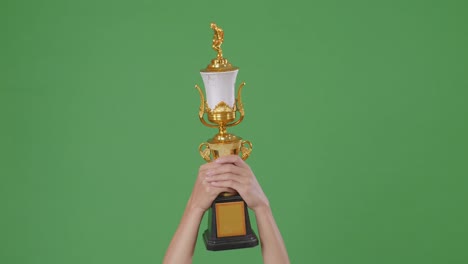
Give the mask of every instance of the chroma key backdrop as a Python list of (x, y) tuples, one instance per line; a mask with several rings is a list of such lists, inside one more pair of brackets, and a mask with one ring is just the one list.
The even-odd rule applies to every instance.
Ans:
[[(468, 263), (468, 9), (468, 2), (455, 0), (255, 1), (64, 0), (1, 0), (0, 5), (0, 264), (47, 264), (160, 263), (182, 215), (200, 165), (204, 163), (198, 152), (198, 145), (214, 135), (217, 130), (204, 127), (198, 119), (199, 96), (194, 84), (203, 85), (200, 72), (216, 54), (211, 48), (212, 34), (210, 23), (215, 22), (225, 30), (223, 54), (239, 71), (236, 87), (245, 80), (243, 92), (245, 120), (229, 131), (253, 142), (253, 150), (248, 161), (268, 197), (276, 220), (284, 238), (292, 263), (351, 264), (449, 264)], [(260, 247), (218, 252), (206, 251), (201, 235), (208, 225), (206, 214), (201, 224), (193, 263), (262, 263)], [(251, 211), (253, 228), (257, 231), (255, 218)]]

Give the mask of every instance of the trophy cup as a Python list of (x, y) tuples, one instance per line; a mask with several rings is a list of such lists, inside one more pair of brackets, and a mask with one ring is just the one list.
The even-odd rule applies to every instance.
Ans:
[[(214, 31), (212, 48), (217, 52), (217, 57), (204, 69), (200, 72), (204, 83), (206, 94), (206, 100), (200, 87), (196, 85), (200, 95), (201, 101), (199, 112), (199, 120), (206, 126), (212, 128), (218, 128), (219, 132), (206, 142), (200, 144), (199, 151), (202, 157), (208, 162), (225, 155), (241, 155), (243, 160), (248, 158), (252, 149), (252, 143), (226, 131), (227, 127), (238, 125), (244, 119), (244, 110), (241, 98), (241, 93), (245, 83), (241, 83), (238, 89), (236, 98), (234, 98), (235, 90), (235, 83), (238, 71), (238, 67), (233, 67), (223, 56), (221, 46), (224, 40), (224, 31), (212, 22), (211, 27)], [(206, 248), (212, 251), (253, 247), (258, 245), (258, 239), (251, 227), (247, 206), (238, 193), (222, 193), (213, 202), (209, 211), (208, 229), (203, 234)], [(236, 111), (241, 115), (236, 121)], [(204, 119), (206, 113), (208, 121)]]

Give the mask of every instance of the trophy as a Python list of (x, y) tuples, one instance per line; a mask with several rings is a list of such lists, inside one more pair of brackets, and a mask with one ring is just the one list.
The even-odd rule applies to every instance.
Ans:
[[(236, 77), (239, 69), (231, 65), (223, 56), (221, 46), (224, 40), (224, 31), (215, 24), (211, 23), (214, 34), (212, 47), (217, 53), (217, 57), (213, 59), (209, 65), (200, 72), (204, 83), (206, 94), (206, 100), (200, 87), (196, 85), (200, 95), (201, 101), (199, 112), (199, 120), (206, 126), (212, 128), (218, 128), (218, 133), (206, 142), (200, 144), (199, 151), (202, 157), (208, 162), (226, 155), (241, 155), (243, 160), (248, 158), (252, 150), (252, 143), (232, 134), (228, 133), (226, 129), (241, 123), (244, 117), (244, 110), (241, 95), (245, 82), (241, 83), (238, 89), (236, 98), (234, 98)], [(208, 229), (203, 234), (204, 241), (207, 249), (212, 251), (253, 247), (258, 245), (258, 239), (251, 227), (247, 206), (239, 194), (226, 192), (219, 195), (213, 202), (209, 211)], [(236, 121), (236, 112), (240, 115)], [(208, 121), (204, 120), (206, 114)]]

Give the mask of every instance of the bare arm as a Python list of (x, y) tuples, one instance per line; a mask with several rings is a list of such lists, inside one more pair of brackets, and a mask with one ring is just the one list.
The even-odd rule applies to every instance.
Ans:
[(214, 163), (222, 164), (223, 166), (212, 168), (206, 171), (206, 179), (212, 186), (224, 188), (231, 188), (237, 191), (256, 215), (262, 250), (263, 259), (265, 264), (286, 264), (290, 263), (287, 251), (285, 245), (270, 208), (269, 202), (249, 166), (238, 156), (225, 156), (217, 159)]
[(205, 211), (194, 209), (187, 207), (179, 225), (167, 250), (164, 260), (163, 264), (168, 264), (191, 263), (194, 250), (198, 233), (199, 225)]
[(262, 254), (265, 263), (272, 264), (286, 264), (290, 263), (287, 251), (285, 246), (281, 235), (274, 218), (271, 210), (268, 206), (263, 208), (260, 208), (255, 211), (260, 239), (261, 240)]
[(201, 166), (190, 198), (188, 202), (180, 223), (176, 231), (166, 252), (164, 259), (163, 264), (187, 264), (191, 263), (198, 234), (199, 226), (204, 213), (210, 206), (213, 200), (222, 192), (229, 191), (230, 189), (211, 186), (204, 179), (204, 172), (209, 169), (213, 169), (221, 166), (220, 164), (208, 163)]

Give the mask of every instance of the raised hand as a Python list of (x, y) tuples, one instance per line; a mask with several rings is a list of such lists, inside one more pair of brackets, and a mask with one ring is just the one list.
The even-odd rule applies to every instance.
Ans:
[(264, 207), (269, 208), (269, 202), (250, 167), (237, 155), (231, 155), (218, 158), (213, 162), (214, 164), (205, 170), (203, 170), (204, 180), (212, 186), (218, 188), (228, 188), (236, 190), (251, 209), (255, 211)]
[(219, 186), (215, 186), (211, 184), (206, 180), (207, 172), (219, 169), (223, 165), (215, 162), (209, 162), (211, 163), (206, 163), (200, 166), (197, 178), (193, 188), (192, 193), (188, 202), (187, 207), (191, 209), (196, 209), (200, 210), (204, 212), (209, 208), (216, 197), (222, 192), (232, 192), (231, 188)]

